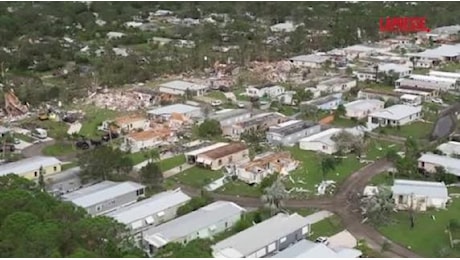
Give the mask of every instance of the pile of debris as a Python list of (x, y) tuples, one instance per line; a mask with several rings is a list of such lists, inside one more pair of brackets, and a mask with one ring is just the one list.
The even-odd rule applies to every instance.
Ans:
[(291, 66), (290, 62), (286, 61), (274, 62), (276, 63), (258, 62), (256, 61), (251, 63), (249, 67), (249, 71), (261, 76), (267, 81), (272, 82), (286, 82), (288, 77), (289, 71), (291, 70)]
[(102, 92), (95, 92), (90, 95), (86, 103), (88, 104), (92, 104), (98, 107), (118, 111), (134, 111), (145, 108), (150, 106), (153, 99), (154, 98), (152, 94), (144, 93), (137, 91), (132, 90), (122, 91), (118, 90), (114, 91), (109, 91), (107, 90)]
[(10, 91), (5, 92), (4, 97), (5, 101), (5, 105), (4, 109), (7, 115), (15, 117), (24, 115), (28, 113), (29, 112), (29, 108), (27, 104), (26, 105), (22, 104), (18, 98), (15, 94), (13, 89), (8, 90)]

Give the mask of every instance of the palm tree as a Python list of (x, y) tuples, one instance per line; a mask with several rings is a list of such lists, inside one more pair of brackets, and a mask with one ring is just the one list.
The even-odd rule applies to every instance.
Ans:
[(147, 151), (144, 155), (147, 159), (148, 157), (149, 163), (153, 163), (155, 161), (160, 160), (160, 154), (158, 150), (157, 149), (154, 149)]
[(45, 172), (43, 167), (42, 165), (39, 169), (39, 175), (38, 182), (39, 186), (43, 192), (44, 188), (45, 190), (45, 183), (44, 176)]
[(112, 121), (108, 123), (108, 127), (109, 141), (111, 145), (112, 143), (112, 129), (118, 129), (119, 127), (117, 123), (113, 121)]
[(271, 186), (264, 189), (264, 195), (262, 195), (261, 199), (265, 206), (270, 209), (272, 215), (276, 214), (276, 213), (280, 212), (283, 206), (283, 199), (287, 198), (288, 194), (286, 190), (284, 185), (279, 178), (278, 178)]

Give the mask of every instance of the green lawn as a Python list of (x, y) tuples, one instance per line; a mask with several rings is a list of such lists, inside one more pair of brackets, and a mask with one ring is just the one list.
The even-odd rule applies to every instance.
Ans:
[(337, 119), (336, 117), (332, 123), (332, 125), (342, 127), (353, 127), (358, 125), (358, 122), (352, 120), (347, 118), (338, 117)]
[(68, 163), (62, 164), (61, 169), (63, 171), (77, 166), (79, 165), (75, 162), (72, 162)]
[(85, 116), (85, 117), (82, 123), (82, 127), (79, 133), (80, 134), (89, 137), (97, 137), (98, 135), (97, 127), (100, 126), (103, 121), (115, 118), (119, 113), (115, 111), (106, 109), (99, 108), (92, 106), (84, 108)]
[(225, 101), (227, 101), (227, 99), (223, 93), (221, 91), (215, 90), (216, 91), (211, 91), (206, 94), (206, 96), (207, 96), (214, 99)]
[(379, 159), (385, 157), (388, 150), (392, 149), (396, 151), (401, 151), (402, 147), (402, 145), (386, 141), (378, 140), (374, 140), (372, 138), (367, 146), (366, 159), (373, 160)]
[(223, 194), (233, 195), (237, 195), (247, 197), (260, 197), (262, 194), (261, 190), (259, 185), (253, 185), (255, 186), (248, 185), (248, 184), (238, 180), (234, 181), (231, 181), (227, 183), (221, 188), (216, 191)]
[[(451, 205), (448, 205), (448, 210), (430, 211), (416, 214), (415, 221), (415, 227), (411, 230), (408, 213), (403, 211), (394, 214), (395, 223), (391, 225), (383, 227), (379, 227), (379, 230), (390, 239), (410, 248), (415, 252), (419, 254), (423, 257), (429, 257), (431, 258), (440, 257), (439, 252), (442, 248), (449, 246), (449, 241), (447, 233), (445, 233), (445, 228), (450, 219), (458, 219), (460, 215), (460, 199), (456, 198)], [(460, 257), (460, 249), (456, 249), (447, 256), (442, 257)], [(435, 220), (431, 217), (435, 215)]]
[(429, 123), (419, 122), (415, 122), (408, 125), (401, 126), (399, 129), (396, 127), (388, 127), (378, 128), (377, 130), (379, 133), (397, 136), (406, 137), (410, 137), (410, 136), (417, 139), (426, 139), (431, 132), (433, 127), (433, 124)]
[(134, 165), (141, 163), (149, 158), (147, 156), (146, 158), (146, 153), (144, 152), (135, 152), (137, 153), (133, 153), (129, 154), (129, 156), (132, 160)]
[(217, 179), (222, 177), (223, 175), (221, 171), (213, 171), (195, 166), (173, 177), (168, 179), (172, 181), (199, 188), (201, 188), (206, 185)]
[[(289, 175), (297, 182), (294, 185), (288, 178), (285, 183), (288, 190), (294, 187), (302, 188), (311, 191), (312, 194), (316, 193), (315, 185), (319, 184), (322, 180), (322, 176), (320, 166), (321, 155), (311, 151), (306, 151), (300, 150), (297, 146), (288, 149), (296, 160), (301, 161), (301, 165)], [(332, 173), (327, 174), (326, 179), (335, 181), (339, 184), (347, 178), (351, 174), (364, 166), (354, 155), (350, 155), (345, 158), (343, 158), (341, 162)], [(301, 184), (299, 181), (305, 182)]]
[(293, 213), (297, 213), (302, 216), (306, 217), (307, 216), (315, 213), (317, 211), (314, 209), (307, 208), (304, 208), (300, 209), (288, 209), (289, 211)]
[(185, 156), (181, 154), (161, 161), (160, 160), (159, 164), (162, 170), (162, 171), (166, 171), (172, 169), (185, 163), (186, 162), (185, 157)]
[(45, 147), (42, 151), (44, 155), (51, 156), (62, 156), (74, 153), (76, 152), (76, 148), (71, 144), (65, 143), (56, 143), (56, 144)]
[(339, 217), (338, 217), (334, 215), (330, 217), (311, 225), (311, 237), (310, 235), (311, 240), (314, 240), (319, 237), (322, 236), (328, 237), (336, 234), (344, 230), (344, 227)]
[(379, 174), (372, 178), (370, 184), (373, 185), (377, 186), (380, 185), (389, 185), (389, 186), (393, 184), (393, 179), (389, 174), (388, 172), (386, 172)]

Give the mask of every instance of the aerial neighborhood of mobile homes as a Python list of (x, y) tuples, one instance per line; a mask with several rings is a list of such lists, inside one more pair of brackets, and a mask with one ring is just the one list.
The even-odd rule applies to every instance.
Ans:
[[(42, 112), (24, 113), (23, 117), (34, 115), (55, 125), (48, 128), (49, 136), (40, 130), (4, 124), (1, 129), (2, 139), (14, 132), (14, 144), (5, 143), (1, 151), (24, 157), (0, 163), (0, 176), (15, 175), (46, 185), (44, 189), (66, 203), (85, 210), (90, 217), (106, 216), (122, 224), (145, 254), (153, 257), (175, 243), (185, 247), (189, 242), (199, 239), (209, 241), (209, 250), (214, 258), (349, 258), (366, 256), (356, 228), (341, 227), (329, 233), (316, 228), (341, 216), (325, 211), (301, 213), (299, 208), (284, 208), (279, 200), (306, 200), (319, 197), (332, 201), (340, 185), (354, 185), (358, 182), (347, 182), (361, 167), (378, 168), (380, 176), (389, 175), (387, 182), (367, 186), (364, 191), (355, 191), (361, 197), (378, 196), (380, 186), (388, 186), (394, 215), (407, 211), (453, 212), (452, 203), (459, 203), (453, 186), (460, 181), (460, 143), (457, 128), (460, 112), (458, 101), (460, 82), (460, 44), (450, 42), (442, 29), (428, 37), (424, 34), (412, 37), (400, 36), (373, 43), (357, 44), (339, 49), (298, 53), (277, 62), (255, 62), (244, 72), (261, 79), (245, 82), (234, 62), (215, 65), (200, 76), (171, 75), (166, 79), (130, 84), (129, 90), (99, 90), (88, 96), (85, 105), (103, 112), (81, 118), (71, 123), (60, 120), (51, 120), (51, 111), (44, 119)], [(87, 164), (75, 156), (96, 151), (102, 146), (115, 149), (132, 161), (132, 169), (119, 168), (117, 178), (82, 180), (81, 175)], [(286, 21), (268, 27), (272, 37), (279, 39), (302, 26)], [(394, 163), (408, 158), (414, 172), (413, 176), (401, 176), (395, 173), (402, 164)], [(173, 43), (185, 46), (195, 46), (191, 42), (154, 37), (150, 40), (162, 47)], [(156, 165), (160, 176), (157, 184), (145, 180), (146, 166)], [(45, 155), (53, 145), (61, 148), (71, 146), (69, 154)], [(69, 128), (65, 142), (56, 132), (56, 125)], [(195, 197), (210, 199), (205, 204), (187, 211), (195, 202)], [(415, 140), (419, 150), (408, 153), (410, 140)], [(124, 37), (124, 33), (109, 32), (106, 37), (113, 39)], [(133, 30), (139, 25), (135, 22), (125, 25)], [(414, 45), (425, 50), (413, 53)], [(424, 47), (430, 40), (435, 43), (431, 48)], [(163, 10), (161, 17), (174, 16)], [(395, 151), (397, 159), (390, 156)]]

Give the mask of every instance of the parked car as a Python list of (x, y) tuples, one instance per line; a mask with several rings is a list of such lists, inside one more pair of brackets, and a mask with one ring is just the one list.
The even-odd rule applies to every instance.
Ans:
[(245, 108), (245, 104), (243, 103), (239, 103), (237, 104), (238, 108)]
[(329, 244), (328, 238), (326, 237), (318, 237), (315, 241), (315, 243), (321, 243), (327, 245)]
[(212, 106), (218, 106), (222, 105), (222, 101), (220, 100), (213, 100), (211, 103)]
[(110, 134), (108, 133), (104, 134), (104, 137), (103, 135), (102, 140), (107, 142), (110, 141), (110, 137), (111, 139), (115, 139), (119, 137), (120, 136), (119, 133), (113, 132)]
[(442, 99), (438, 98), (432, 98), (431, 102), (432, 101), (434, 103), (439, 104), (443, 104), (444, 103)]

